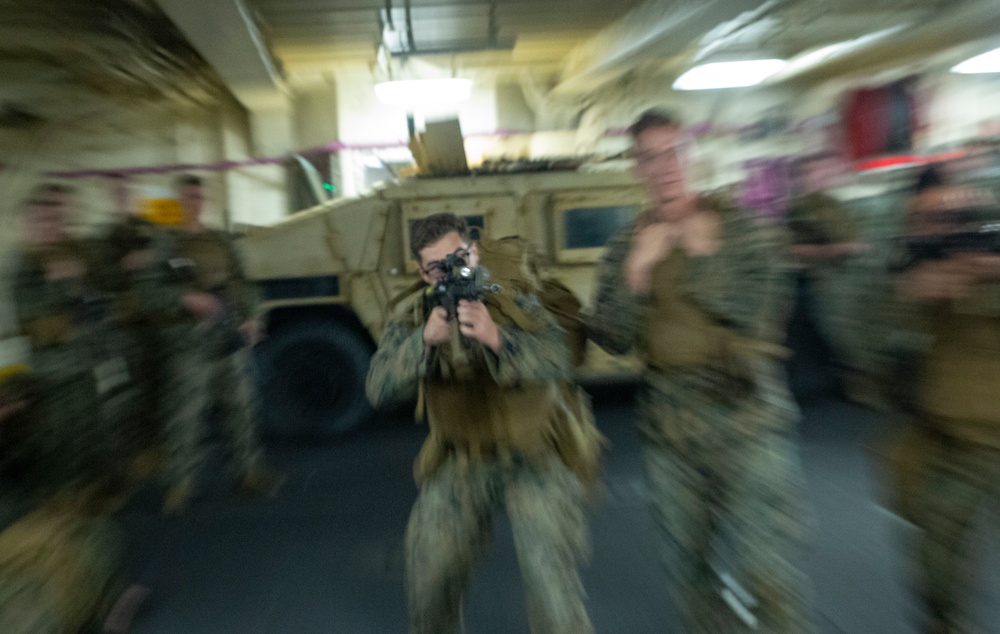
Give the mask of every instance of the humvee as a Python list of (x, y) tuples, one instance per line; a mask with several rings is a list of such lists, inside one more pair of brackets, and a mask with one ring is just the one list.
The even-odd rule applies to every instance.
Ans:
[[(360, 425), (371, 414), (365, 395), (364, 384), (370, 358), (389, 313), (389, 302), (417, 279), (416, 265), (409, 256), (410, 229), (414, 220), (443, 211), (466, 217), (471, 226), (492, 237), (518, 235), (533, 243), (543, 275), (559, 278), (586, 303), (593, 294), (595, 266), (613, 232), (635, 217), (644, 204), (644, 194), (634, 177), (627, 171), (551, 171), (545, 172), (454, 177), (417, 177), (380, 187), (367, 197), (331, 201), (295, 214), (273, 226), (251, 230), (241, 241), (248, 275), (259, 284), (266, 313), (267, 338), (258, 348), (257, 363), (264, 430), (267, 436), (288, 438), (342, 434)], [(625, 377), (638, 371), (634, 360), (610, 357), (593, 347), (581, 372), (582, 378)]]

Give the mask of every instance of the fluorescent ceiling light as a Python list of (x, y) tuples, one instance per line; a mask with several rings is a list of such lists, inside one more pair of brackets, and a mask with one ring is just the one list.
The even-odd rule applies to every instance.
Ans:
[(969, 74), (996, 73), (1000, 72), (1000, 49), (996, 49), (977, 56), (973, 57), (962, 62), (952, 68), (950, 72), (961, 74)]
[(694, 90), (717, 89), (746, 87), (756, 85), (762, 82), (770, 76), (783, 68), (786, 62), (778, 59), (757, 60), (709, 63), (694, 67), (683, 74), (674, 82), (673, 88), (677, 90)]
[(376, 95), (381, 102), (390, 105), (408, 107), (456, 103), (470, 99), (472, 80), (456, 78), (444, 78), (442, 79), (406, 80), (382, 82), (375, 85)]

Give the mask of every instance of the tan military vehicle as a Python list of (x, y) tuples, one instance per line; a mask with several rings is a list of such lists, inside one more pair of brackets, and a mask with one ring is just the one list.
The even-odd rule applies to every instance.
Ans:
[[(416, 267), (409, 256), (409, 230), (414, 220), (443, 211), (466, 217), (470, 225), (493, 237), (519, 235), (534, 243), (543, 274), (560, 279), (586, 303), (592, 298), (596, 265), (611, 234), (634, 217), (645, 200), (639, 186), (628, 171), (549, 171), (532, 173), (485, 175), (445, 178), (414, 178), (382, 187), (368, 197), (333, 201), (296, 214), (274, 226), (252, 230), (242, 241), (249, 276), (259, 282), (267, 313), (267, 339), (259, 348), (258, 362), (265, 426), (268, 436), (289, 437), (342, 433), (359, 425), (370, 414), (364, 392), (364, 382), (371, 354), (389, 314), (389, 301), (417, 280)], [(580, 373), (585, 377), (622, 376), (636, 370), (634, 363), (605, 355), (592, 345), (591, 355)]]

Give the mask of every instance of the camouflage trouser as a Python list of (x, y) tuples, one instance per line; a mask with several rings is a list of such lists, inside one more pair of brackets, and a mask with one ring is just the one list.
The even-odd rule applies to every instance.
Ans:
[(654, 517), (661, 532), (664, 560), (671, 583), (671, 590), (687, 634), (752, 632), (799, 634), (812, 631), (810, 582), (801, 567), (807, 514), (804, 504), (803, 479), (794, 441), (777, 430), (764, 433), (711, 449), (680, 450), (670, 443), (647, 442), (645, 453)]
[(971, 444), (945, 436), (935, 436), (928, 445), (927, 463), (922, 476), (914, 481), (911, 517), (922, 530), (918, 543), (917, 557), (923, 573), (923, 592), (930, 618), (939, 626), (950, 626), (964, 632), (961, 599), (970, 594), (969, 581), (973, 577), (967, 567), (972, 522), (981, 511), (994, 521), (1000, 509), (1000, 449), (983, 445)]
[(25, 447), (37, 460), (55, 466), (48, 474), (49, 482), (37, 483), (51, 490), (75, 484), (81, 486), (95, 482), (109, 482), (122, 476), (125, 466), (116, 424), (118, 420), (109, 409), (109, 404), (118, 400), (102, 397), (97, 392), (91, 373), (81, 373), (74, 376), (43, 381), (41, 388), (42, 414), (34, 437)]
[(240, 476), (260, 465), (261, 453), (258, 437), (256, 404), (250, 372), (250, 352), (246, 347), (228, 355), (212, 355), (212, 347), (196, 339), (175, 341), (164, 361), (165, 384), (162, 393), (164, 432), (168, 455), (165, 475), (170, 483), (194, 476), (206, 459), (205, 435), (209, 413), (215, 408), (221, 426), (231, 445), (231, 468), (235, 475)]
[(469, 464), (467, 472), (461, 472), (453, 458), (445, 462), (437, 473), (422, 485), (408, 524), (406, 539), (406, 574), (412, 633), (417, 634), (449, 634), (462, 632), (461, 605), (471, 574), (486, 554), (490, 541), (494, 511), (503, 502), (509, 516), (526, 594), (529, 620), (533, 634), (586, 634), (593, 631), (584, 604), (584, 593), (578, 570), (590, 553), (582, 500), (583, 494), (579, 481), (555, 456), (537, 465), (516, 460), (508, 467), (494, 462)]
[(140, 324), (133, 327), (130, 332), (129, 364), (132, 371), (133, 387), (132, 412), (124, 427), (125, 441), (133, 455), (150, 448), (158, 441), (164, 427), (165, 405), (162, 392), (165, 382), (163, 374), (165, 361), (166, 347), (160, 329), (146, 324)]

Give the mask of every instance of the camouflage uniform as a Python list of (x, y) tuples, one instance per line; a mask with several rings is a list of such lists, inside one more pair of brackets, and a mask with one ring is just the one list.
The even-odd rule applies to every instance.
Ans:
[[(76, 631), (106, 612), (121, 586), (120, 534), (112, 519), (102, 514), (92, 487), (87, 486), (94, 478), (95, 466), (79, 459), (87, 439), (74, 438), (51, 423), (51, 392), (43, 392), (45, 382), (24, 373), (0, 379), (0, 407), (5, 410), (0, 422), (0, 631), (36, 634), (63, 634)], [(94, 415), (93, 411), (73, 411), (79, 421)], [(73, 405), (73, 400), (61, 399), (59, 405)], [(74, 421), (69, 413), (59, 421)]]
[[(133, 401), (124, 340), (116, 317), (115, 298), (106, 285), (106, 272), (101, 270), (96, 243), (81, 241), (68, 241), (63, 244), (26, 250), (15, 278), (14, 299), (21, 330), (32, 343), (31, 365), (42, 386), (40, 391), (45, 413), (41, 422), (47, 428), (37, 434), (37, 454), (64, 452), (59, 473), (49, 475), (60, 486), (72, 479), (81, 483), (122, 474), (125, 464), (121, 434), (121, 424)], [(52, 281), (45, 279), (46, 262), (51, 260), (74, 260), (82, 266), (82, 277)]]
[(997, 389), (997, 378), (1000, 374), (1000, 284), (980, 284), (969, 299), (928, 303), (907, 316), (920, 321), (910, 329), (927, 333), (930, 343), (921, 359), (910, 447), (896, 447), (899, 453), (909, 450), (908, 461), (895, 464), (895, 507), (923, 531), (919, 538), (917, 558), (923, 573), (923, 592), (933, 632), (972, 632), (962, 613), (961, 598), (971, 594), (968, 582), (973, 576), (966, 569), (973, 520), (982, 510), (989, 519), (1000, 501), (1000, 393)]
[[(223, 430), (232, 445), (231, 468), (237, 478), (244, 477), (261, 468), (262, 458), (258, 437), (256, 401), (252, 386), (250, 350), (242, 344), (237, 326), (258, 316), (258, 300), (254, 286), (244, 275), (239, 257), (231, 239), (224, 232), (212, 230), (196, 233), (166, 229), (153, 239), (157, 262), (139, 281), (141, 301), (156, 322), (162, 350), (164, 384), (160, 396), (165, 411), (162, 415), (167, 453), (166, 478), (171, 483), (190, 482), (206, 458), (205, 448), (206, 416), (215, 406)], [(182, 295), (191, 291), (215, 293), (223, 302), (227, 313), (220, 322), (209, 325), (197, 323), (182, 305)], [(177, 260), (189, 261), (190, 265), (179, 271)]]
[[(716, 202), (722, 222), (722, 245), (714, 255), (689, 259), (676, 250), (656, 268), (653, 293), (645, 297), (631, 294), (622, 271), (637, 228), (630, 225), (613, 238), (600, 268), (594, 310), (590, 323), (591, 337), (605, 349), (621, 355), (634, 348), (648, 361), (638, 404), (654, 515), (661, 532), (664, 559), (685, 632), (806, 632), (811, 629), (808, 583), (800, 562), (806, 530), (803, 483), (793, 430), (798, 414), (787, 389), (777, 350), (781, 332), (791, 301), (792, 283), (783, 231)], [(686, 305), (719, 339), (735, 336), (772, 345), (761, 345), (761, 352), (738, 353), (738, 348), (705, 362), (662, 366), (651, 353), (658, 332), (666, 331), (667, 320), (655, 300), (658, 275), (676, 275), (676, 303)], [(701, 335), (676, 331), (663, 345), (680, 350), (690, 348)]]
[[(830, 347), (837, 362), (854, 374), (861, 371), (865, 347), (858, 342), (864, 330), (858, 320), (859, 306), (855, 302), (862, 297), (850, 282), (852, 271), (860, 262), (857, 256), (807, 265), (800, 273), (798, 301), (803, 302), (808, 318), (816, 327), (823, 339)], [(848, 209), (833, 197), (819, 191), (794, 199), (789, 206), (788, 219), (794, 245), (828, 245), (858, 242), (858, 234)]]
[[(501, 446), (472, 450), (447, 441), (429, 406), (431, 433), (414, 468), (421, 488), (406, 530), (406, 575), (412, 633), (461, 633), (461, 603), (471, 574), (486, 554), (495, 509), (503, 502), (510, 518), (526, 593), (531, 631), (537, 634), (582, 634), (593, 631), (583, 603), (584, 593), (577, 569), (588, 555), (588, 541), (584, 519), (583, 488), (579, 479), (560, 459), (554, 436), (545, 437), (549, 443), (536, 452)], [(569, 358), (562, 332), (531, 295), (517, 295), (517, 306), (543, 327), (532, 334), (515, 326), (501, 327), (501, 351), (498, 356), (474, 344), (471, 354), (479, 364), (474, 383), (491, 385), (502, 390), (517, 391), (523, 386), (555, 386), (569, 378)], [(368, 397), (376, 407), (417, 398), (444, 370), (449, 346), (440, 346), (424, 356), (423, 315), (411, 306), (414, 317), (401, 317), (388, 324), (371, 364), (367, 385)], [(470, 428), (477, 410), (496, 413), (503, 406), (494, 399), (468, 403)], [(515, 448), (521, 439), (507, 438)]]
[[(152, 223), (135, 216), (129, 216), (109, 227), (103, 237), (105, 269), (112, 273), (111, 286), (119, 296), (118, 309), (127, 348), (128, 363), (134, 383), (134, 398), (131, 418), (123, 426), (124, 441), (133, 455), (157, 445), (164, 425), (162, 393), (165, 346), (153, 315), (143, 308), (138, 287), (141, 277), (150, 275), (148, 268), (154, 264), (153, 244), (158, 228)], [(125, 262), (130, 257), (135, 257), (138, 261), (131, 265)]]

